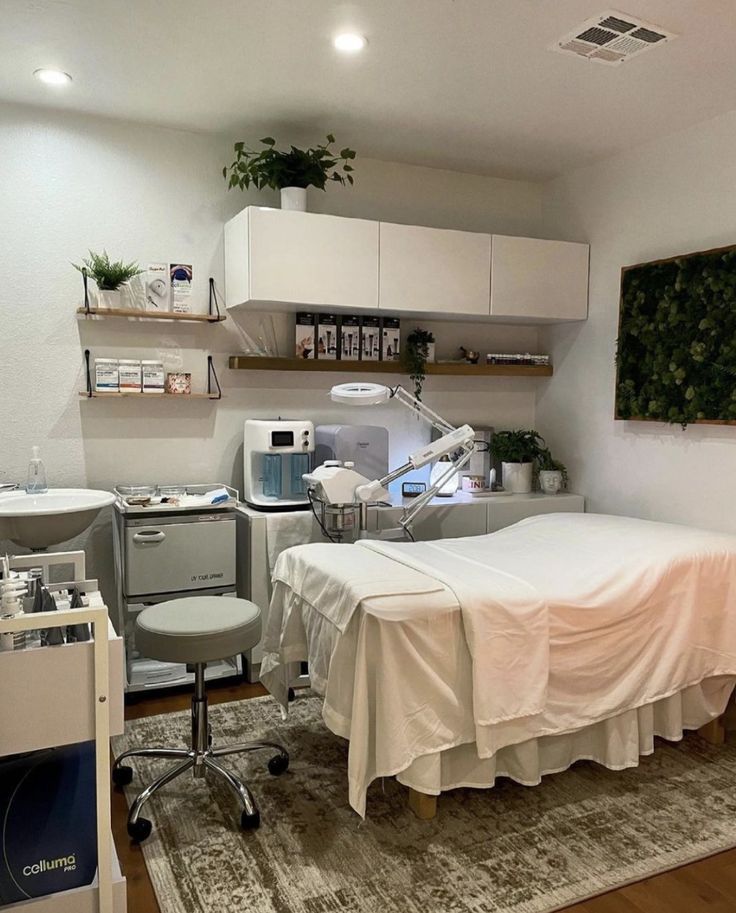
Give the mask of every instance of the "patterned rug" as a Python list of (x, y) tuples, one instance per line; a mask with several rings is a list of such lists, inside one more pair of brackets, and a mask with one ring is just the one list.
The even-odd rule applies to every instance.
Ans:
[[(736, 745), (714, 748), (692, 734), (677, 744), (658, 742), (658, 750), (633, 771), (613, 772), (583, 761), (569, 771), (544, 778), (543, 785), (529, 789), (504, 779), (491, 791), (459, 790), (441, 796), (437, 819), (422, 823), (406, 807), (407, 790), (392, 780), (374, 783), (369, 793), (367, 820), (363, 823), (346, 802), (347, 744), (331, 734), (321, 721), (319, 698), (302, 691), (284, 724), (273, 699), (262, 698), (212, 706), (211, 719), (217, 743), (262, 737), (283, 741), (292, 757), (289, 773), (275, 779), (266, 770), (267, 753), (225, 759), (250, 785), (261, 808), (262, 826), (252, 833), (239, 831), (239, 808), (226, 788), (185, 777), (173, 782), (146, 805), (144, 814), (154, 822), (154, 830), (142, 849), (162, 913), (428, 913), (544, 913), (736, 845)], [(188, 714), (177, 713), (128, 722), (125, 736), (115, 739), (115, 750), (146, 745), (181, 743), (189, 726)], [(168, 762), (138, 762), (127, 801)]]

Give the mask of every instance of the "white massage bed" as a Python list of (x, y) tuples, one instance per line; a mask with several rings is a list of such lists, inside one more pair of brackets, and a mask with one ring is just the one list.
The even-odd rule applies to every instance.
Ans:
[(415, 811), (431, 816), (433, 795), (460, 786), (488, 788), (499, 775), (530, 785), (584, 757), (614, 769), (632, 766), (653, 750), (654, 735), (678, 740), (685, 729), (697, 729), (722, 715), (736, 681), (736, 537), (673, 525), (593, 514), (556, 514), (530, 518), (491, 535), (426, 543), (312, 544), (289, 549), (277, 561), (261, 679), (284, 707), (295, 663), (308, 661), (313, 688), (324, 697), (323, 718), (330, 730), (350, 741), (348, 778), (351, 805), (364, 816), (367, 786), (377, 777), (392, 775), (411, 788)]

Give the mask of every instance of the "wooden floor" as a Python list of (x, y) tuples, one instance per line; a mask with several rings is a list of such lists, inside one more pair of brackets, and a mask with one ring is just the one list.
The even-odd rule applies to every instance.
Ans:
[[(700, 913), (736, 913), (736, 850), (730, 850), (713, 857), (620, 889), (568, 908), (560, 913)], [(113, 833), (123, 872), (127, 879), (128, 913), (160, 913), (151, 885), (140, 848), (131, 844), (126, 831), (127, 804), (121, 792), (114, 789), (112, 803)], [(134, 719), (166, 712), (188, 709), (190, 705), (190, 692), (182, 692), (161, 697), (146, 697), (126, 707), (126, 719)], [(217, 703), (254, 697), (266, 694), (261, 685), (240, 684), (231, 686), (209, 686), (210, 703)]]

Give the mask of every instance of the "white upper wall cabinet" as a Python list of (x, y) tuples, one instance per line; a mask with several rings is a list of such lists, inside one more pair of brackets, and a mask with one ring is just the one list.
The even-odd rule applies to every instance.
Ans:
[(420, 312), (447, 316), (460, 315), (473, 315), (488, 317), (490, 297), (491, 235), (485, 234), (381, 222), (380, 227), (380, 243), (379, 305), (382, 310)]
[(378, 250), (379, 224), (374, 221), (248, 206), (225, 225), (225, 295), (228, 309), (242, 305), (281, 305), (285, 309), (320, 307), (376, 310), (378, 306)]
[(589, 244), (492, 235), (491, 295), (490, 313), (492, 318), (539, 323), (550, 321), (583, 320), (587, 318)]

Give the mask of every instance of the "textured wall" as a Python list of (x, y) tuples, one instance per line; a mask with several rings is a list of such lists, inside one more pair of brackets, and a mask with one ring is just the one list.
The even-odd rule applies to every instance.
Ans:
[(674, 425), (614, 421), (615, 342), (617, 333), (620, 268), (625, 265), (736, 243), (736, 112), (558, 179), (546, 188), (545, 211), (548, 230), (591, 242), (590, 311), (587, 323), (543, 331), (542, 342), (552, 347), (556, 376), (538, 390), (539, 423), (563, 461), (568, 462), (577, 488), (587, 494), (590, 509), (736, 531), (736, 487), (732, 479), (736, 460), (736, 427), (691, 426), (684, 430)]
[[(426, 430), (409, 415), (390, 408), (353, 413), (329, 403), (325, 377), (227, 371), (226, 356), (241, 349), (236, 319), (219, 326), (138, 324), (122, 320), (78, 321), (73, 311), (80, 303), (80, 279), (69, 264), (92, 249), (107, 248), (111, 255), (147, 262), (178, 260), (194, 263), (196, 305), (204, 311), (207, 275), (223, 282), (222, 224), (249, 201), (276, 205), (275, 194), (226, 193), (219, 169), (228, 158), (230, 142), (221, 138), (12, 106), (0, 106), (0, 394), (3, 429), (0, 447), (0, 479), (23, 480), (32, 444), (40, 444), (52, 486), (110, 486), (123, 480), (182, 481), (217, 480), (241, 484), (242, 421), (247, 417), (296, 416), (323, 422), (360, 420), (388, 425), (396, 457), (426, 437)], [(536, 235), (540, 229), (541, 189), (534, 185), (358, 159), (354, 190), (309, 191), (311, 210), (465, 229)], [(225, 397), (220, 403), (161, 400), (80, 401), (83, 347), (98, 355), (179, 358), (198, 384), (204, 382), (204, 350), (214, 354)], [(434, 377), (427, 385), (426, 401), (452, 419), (507, 426), (534, 422), (535, 382)], [(463, 324), (437, 326), (440, 353), (470, 339), (478, 348), (535, 346), (535, 330)], [(92, 566), (106, 581), (109, 577), (110, 526), (101, 521), (90, 538)], [(292, 339), (289, 321), (275, 318), (281, 342)], [(257, 328), (258, 317), (238, 317), (250, 329)]]

